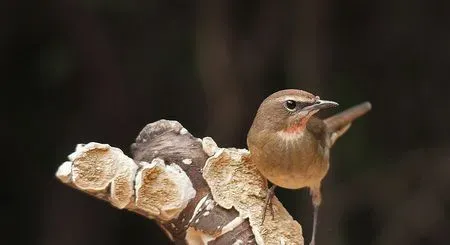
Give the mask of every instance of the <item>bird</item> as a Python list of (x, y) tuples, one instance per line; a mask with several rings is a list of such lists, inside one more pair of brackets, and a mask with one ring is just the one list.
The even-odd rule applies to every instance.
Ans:
[(367, 113), (371, 108), (371, 102), (364, 102), (323, 120), (314, 115), (320, 110), (338, 106), (337, 102), (325, 100), (306, 91), (295, 89), (287, 89), (273, 93), (262, 102), (257, 112), (247, 136), (247, 143), (252, 161), (261, 174), (272, 184), (266, 196), (266, 204), (262, 219), (263, 223), (267, 209), (269, 205), (273, 216), (272, 200), (276, 186), (289, 189), (309, 188), (313, 206), (313, 225), (310, 245), (315, 245), (315, 239), (319, 207), (322, 201), (321, 184), (329, 169), (330, 163), (330, 149), (338, 138), (348, 130), (353, 120)]

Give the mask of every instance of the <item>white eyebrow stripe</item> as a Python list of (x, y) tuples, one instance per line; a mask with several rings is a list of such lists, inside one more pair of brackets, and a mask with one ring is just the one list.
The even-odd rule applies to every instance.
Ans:
[(278, 100), (281, 102), (288, 101), (286, 100), (291, 100), (298, 101), (299, 98), (298, 97), (288, 96), (282, 96), (284, 97), (280, 97)]
[(283, 102), (288, 100), (292, 100), (302, 102), (314, 102), (314, 100), (312, 99), (299, 97), (297, 96), (284, 96), (280, 98), (279, 97), (278, 101)]

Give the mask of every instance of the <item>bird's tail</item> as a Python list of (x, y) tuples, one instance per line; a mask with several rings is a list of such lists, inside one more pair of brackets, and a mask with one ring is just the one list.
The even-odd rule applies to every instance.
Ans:
[(350, 128), (352, 121), (362, 116), (371, 110), (371, 102), (364, 102), (360, 104), (352, 107), (344, 111), (330, 117), (324, 120), (325, 123), (328, 129), (331, 134), (331, 145), (333, 145), (337, 139), (341, 136)]

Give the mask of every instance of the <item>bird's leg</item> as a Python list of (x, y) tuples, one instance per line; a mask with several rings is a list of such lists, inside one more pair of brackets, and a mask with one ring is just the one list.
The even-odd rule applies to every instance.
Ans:
[(319, 207), (321, 203), (322, 199), (321, 197), (320, 184), (309, 188), (311, 189), (310, 190), (310, 192), (314, 209), (313, 214), (313, 223), (311, 240), (310, 245), (315, 245), (315, 239), (317, 228), (317, 224)]
[(262, 220), (261, 225), (264, 223), (265, 218), (268, 206), (269, 206), (272, 217), (273, 220), (274, 218), (274, 214), (272, 202), (272, 199), (274, 195), (274, 190), (275, 192), (276, 185), (272, 185), (268, 190), (268, 192), (266, 196), (265, 204), (263, 212)]

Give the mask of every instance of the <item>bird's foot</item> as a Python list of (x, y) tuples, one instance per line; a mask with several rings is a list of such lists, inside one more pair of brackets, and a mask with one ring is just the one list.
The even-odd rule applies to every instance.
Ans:
[(262, 220), (261, 225), (263, 224), (266, 216), (267, 208), (269, 207), (272, 216), (272, 220), (274, 219), (274, 215), (272, 199), (274, 195), (274, 190), (275, 192), (276, 185), (272, 185), (268, 190), (268, 192), (266, 196), (265, 204), (263, 212)]

